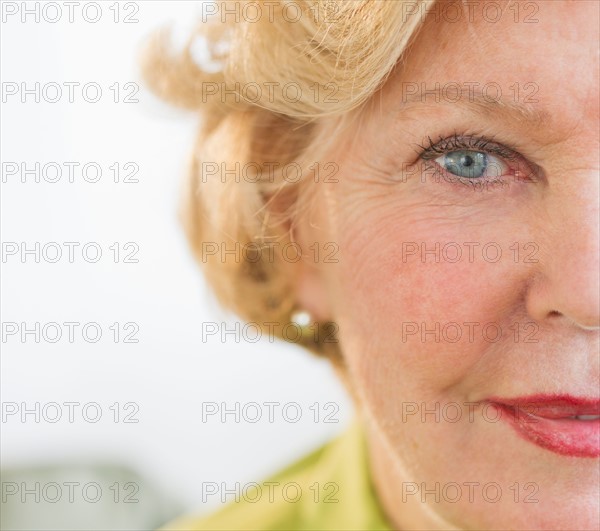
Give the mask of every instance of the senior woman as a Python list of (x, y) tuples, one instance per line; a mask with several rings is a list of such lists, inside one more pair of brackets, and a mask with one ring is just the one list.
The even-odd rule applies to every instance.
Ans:
[[(308, 321), (294, 338), (315, 353), (329, 358), (356, 402), (357, 420), (348, 432), (269, 480), (273, 484), (297, 483), (309, 494), (294, 503), (279, 496), (239, 500), (206, 519), (183, 518), (166, 529), (599, 529), (599, 289), (598, 282), (599, 150), (598, 36), (599, 4), (595, 1), (482, 1), (292, 0), (231, 5), (210, 2), (210, 14), (183, 55), (168, 54), (162, 41), (154, 48), (145, 74), (158, 94), (201, 113), (201, 128), (193, 159), (186, 213), (187, 235), (210, 283), (225, 306), (279, 334), (301, 313)], [(206, 242), (255, 247), (239, 261), (222, 261), (219, 253), (206, 254)], [(302, 252), (302, 260), (290, 260), (279, 250), (291, 243)], [(321, 484), (319, 496), (309, 489)]]

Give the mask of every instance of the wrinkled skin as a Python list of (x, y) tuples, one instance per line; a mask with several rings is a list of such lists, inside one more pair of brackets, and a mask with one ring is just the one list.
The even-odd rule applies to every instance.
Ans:
[[(495, 414), (482, 408), (493, 397), (521, 397), (539, 394), (599, 398), (599, 179), (598, 2), (537, 1), (536, 23), (522, 22), (531, 9), (516, 14), (500, 1), (505, 12), (498, 23), (487, 22), (476, 8), (472, 23), (463, 16), (456, 24), (429, 16), (405, 59), (335, 145), (329, 158), (339, 163), (338, 183), (319, 183), (313, 209), (300, 226), (299, 239), (307, 242), (336, 242), (338, 262), (305, 267), (298, 284), (300, 303), (317, 318), (339, 323), (339, 339), (347, 367), (346, 381), (356, 395), (365, 419), (374, 484), (386, 514), (398, 529), (599, 529), (599, 466), (597, 457), (575, 457), (551, 451), (519, 436), (506, 421), (492, 422)], [(439, 177), (444, 170), (439, 162), (419, 160), (419, 146), (453, 136), (484, 137), (519, 153), (513, 161), (492, 152), (501, 180), (481, 185)], [(506, 105), (487, 105), (468, 93), (457, 104), (454, 92), (424, 101), (413, 93), (415, 87), (435, 88), (435, 84), (497, 83)], [(449, 409), (443, 414), (412, 414), (414, 405), (435, 411), (436, 402), (441, 409), (451, 402), (462, 406), (460, 419)], [(422, 254), (420, 244), (434, 250), (453, 242), (462, 249), (462, 259), (454, 261), (456, 246), (446, 247), (446, 254)], [(440, 497), (409, 493), (415, 484), (434, 492), (438, 482)], [(455, 502), (456, 490), (442, 488), (453, 481), (462, 486), (462, 498)], [(448, 323), (459, 323), (463, 337), (454, 342), (458, 330), (443, 327)], [(481, 485), (497, 483), (502, 495), (490, 487), (485, 500)], [(468, 482), (476, 482), (470, 501)], [(496, 101), (497, 92), (491, 89), (487, 98)], [(470, 414), (464, 403), (476, 403)]]

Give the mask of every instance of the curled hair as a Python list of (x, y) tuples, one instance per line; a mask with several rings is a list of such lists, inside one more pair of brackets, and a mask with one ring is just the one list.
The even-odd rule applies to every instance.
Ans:
[[(210, 242), (232, 249), (249, 246), (257, 251), (275, 243), (282, 246), (293, 241), (293, 222), (298, 213), (298, 199), (310, 167), (336, 137), (319, 126), (324, 120), (341, 121), (349, 112), (362, 106), (385, 82), (421, 25), (423, 14), (436, 0), (287, 0), (251, 2), (263, 15), (251, 20), (230, 15), (248, 5), (228, 0), (216, 3), (216, 16), (200, 23), (182, 52), (172, 52), (168, 31), (158, 32), (150, 41), (143, 62), (143, 76), (155, 94), (178, 106), (198, 112), (201, 120), (192, 158), (183, 214), (188, 239), (208, 281), (223, 306), (268, 330), (264, 323), (277, 323), (275, 334), (290, 340), (281, 333), (296, 306), (293, 278), (296, 265), (283, 259), (281, 253), (258, 252), (241, 254), (240, 259), (221, 261), (218, 254), (207, 256), (205, 251)], [(329, 324), (323, 323), (323, 333), (306, 335), (299, 342), (314, 352), (339, 358), (338, 343), (331, 340)], [(302, 169), (301, 177), (290, 182), (281, 170), (292, 162)], [(245, 167), (243, 180), (226, 169)], [(295, 88), (294, 98), (279, 89), (288, 86)], [(293, 18), (290, 13), (289, 4), (296, 6)]]

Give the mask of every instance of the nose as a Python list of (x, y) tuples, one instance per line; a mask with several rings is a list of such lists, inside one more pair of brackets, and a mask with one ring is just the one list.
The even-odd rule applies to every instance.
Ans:
[(548, 226), (540, 228), (541, 235), (539, 267), (529, 289), (527, 304), (529, 314), (538, 321), (551, 320), (564, 322), (584, 330), (598, 330), (600, 326), (600, 205), (599, 176), (597, 170), (588, 172), (568, 175), (569, 186), (557, 187), (558, 191), (549, 193), (548, 206)]

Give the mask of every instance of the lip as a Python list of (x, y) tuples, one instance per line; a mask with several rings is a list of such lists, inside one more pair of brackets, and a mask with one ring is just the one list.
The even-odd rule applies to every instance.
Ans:
[(582, 397), (576, 397), (568, 395), (532, 395), (524, 397), (506, 399), (502, 398), (492, 398), (488, 399), (492, 406), (500, 411), (500, 417), (511, 425), (518, 435), (531, 443), (560, 455), (572, 457), (591, 458), (600, 458), (600, 419), (588, 420), (577, 420), (569, 417), (587, 415), (596, 416), (600, 415), (600, 400)]

